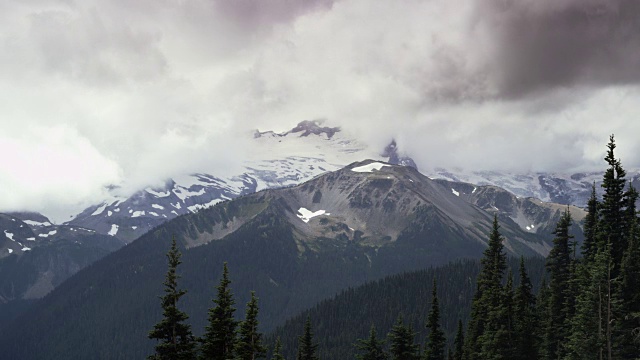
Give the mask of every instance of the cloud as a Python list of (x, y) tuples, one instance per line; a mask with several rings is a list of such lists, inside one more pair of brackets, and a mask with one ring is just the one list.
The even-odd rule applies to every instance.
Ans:
[(532, 93), (559, 87), (572, 87), (578, 85), (596, 86), (622, 84), (637, 84), (640, 80), (640, 2), (624, 0), (486, 0), (477, 2), (476, 29), (487, 37), (486, 41), (490, 49), (490, 67), (502, 97), (520, 97)]
[(0, 194), (3, 210), (14, 210), (35, 209), (47, 212), (57, 213), (71, 207), (75, 210), (79, 210), (97, 201), (101, 201), (106, 194), (106, 186), (121, 181), (121, 174), (116, 163), (103, 157), (91, 144), (87, 139), (82, 137), (74, 130), (64, 126), (57, 126), (49, 128), (26, 128), (19, 132), (0, 134), (0, 167), (3, 171), (0, 180)]
[[(37, 206), (39, 197), (63, 205), (102, 197), (105, 185), (116, 184), (124, 194), (179, 173), (202, 171), (233, 173), (241, 160), (251, 156), (250, 131), (254, 129), (284, 131), (305, 119), (326, 119), (329, 126), (341, 126), (374, 149), (382, 149), (392, 138), (425, 169), (437, 166), (527, 171), (601, 168), (601, 159), (609, 133), (616, 133), (623, 164), (640, 167), (640, 150), (632, 134), (640, 133), (638, 96), (640, 76), (639, 35), (640, 4), (621, 0), (477, 0), (460, 2), (411, 0), (373, 2), (366, 0), (275, 0), (267, 2), (242, 0), (38, 1), (11, 1), (0, 2), (0, 99), (0, 140), (11, 153), (20, 153), (0, 174), (0, 182), (10, 185), (12, 200), (0, 209)], [(79, 194), (70, 194), (62, 181), (32, 183), (19, 173), (36, 173), (44, 164), (29, 159), (42, 156), (45, 147), (58, 156), (59, 167), (47, 168), (53, 180), (74, 173)], [(49, 132), (67, 140), (55, 142), (45, 137)], [(89, 174), (73, 172), (80, 163)]]

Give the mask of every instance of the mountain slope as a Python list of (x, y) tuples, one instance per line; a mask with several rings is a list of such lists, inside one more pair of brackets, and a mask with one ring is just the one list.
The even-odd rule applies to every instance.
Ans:
[[(128, 245), (81, 271), (57, 288), (0, 334), (0, 346), (10, 358), (31, 359), (46, 353), (48, 358), (101, 358), (120, 359), (141, 358), (150, 352), (153, 344), (146, 340), (146, 333), (161, 316), (157, 296), (162, 293), (162, 283), (166, 267), (164, 255), (174, 234), (184, 248), (180, 285), (189, 290), (183, 304), (197, 333), (202, 331), (224, 260), (230, 265), (232, 285), (238, 304), (246, 303), (250, 290), (255, 290), (260, 298), (262, 326), (264, 330), (272, 329), (297, 312), (335, 294), (342, 289), (393, 274), (445, 263), (456, 258), (479, 257), (484, 249), (493, 215), (451, 193), (450, 189), (422, 175), (412, 168), (367, 161), (323, 175), (298, 186), (247, 195), (167, 222)], [(537, 254), (550, 239), (522, 230), (519, 226), (505, 223), (502, 229), (512, 254)]]
[[(131, 241), (164, 222), (180, 215), (192, 213), (220, 202), (269, 188), (278, 188), (296, 185), (328, 171), (334, 171), (355, 161), (370, 158), (417, 168), (415, 161), (398, 150), (398, 146), (394, 140), (384, 149), (371, 149), (337, 127), (323, 126), (321, 121), (303, 121), (287, 132), (277, 133), (271, 131), (255, 132), (251, 140), (254, 151), (242, 160), (237, 173), (223, 175), (219, 169), (210, 172), (180, 175), (164, 181), (162, 186), (148, 187), (128, 197), (114, 196), (81, 212), (65, 224), (92, 229), (102, 234), (114, 236), (126, 242)], [(431, 178), (474, 184), (478, 186), (492, 185), (505, 189), (519, 198), (537, 198), (543, 201), (585, 207), (593, 183), (599, 192), (603, 172), (561, 173), (537, 172), (518, 173), (499, 171), (465, 171), (461, 169), (425, 169), (421, 171)], [(636, 187), (640, 186), (640, 171), (628, 169), (628, 178)], [(117, 194), (118, 189), (114, 188), (112, 193)]]
[[(479, 261), (474, 259), (453, 262), (443, 266), (391, 276), (353, 288), (346, 289), (331, 299), (327, 299), (295, 316), (269, 334), (266, 341), (271, 346), (277, 337), (281, 338), (285, 357), (291, 359), (295, 358), (299, 337), (303, 332), (303, 326), (309, 316), (311, 320), (315, 339), (319, 345), (318, 351), (323, 359), (354, 359), (357, 352), (354, 345), (358, 339), (364, 339), (368, 337), (371, 324), (375, 326), (379, 339), (384, 339), (401, 314), (406, 325), (411, 325), (416, 333), (415, 342), (423, 344), (428, 335), (425, 326), (431, 305), (431, 296), (433, 280), (437, 281), (440, 310), (440, 323), (451, 346), (456, 333), (458, 320), (466, 324), (469, 318), (472, 299), (476, 290), (476, 279), (480, 269)], [(527, 258), (524, 262), (536, 292), (546, 272), (544, 258)], [(508, 264), (518, 287), (519, 271), (519, 259), (511, 258)]]
[(115, 236), (126, 242), (132, 241), (158, 225), (177, 216), (192, 213), (220, 202), (269, 188), (278, 188), (295, 185), (326, 172), (336, 170), (354, 161), (378, 155), (356, 141), (343, 135), (339, 128), (326, 127), (319, 121), (303, 121), (289, 131), (281, 133), (255, 131), (252, 141), (256, 151), (241, 162), (241, 172), (236, 174), (218, 175), (207, 173), (184, 174), (165, 181), (163, 186), (146, 188), (128, 197), (114, 196), (81, 212), (65, 224), (93, 229), (102, 234)]
[[(0, 317), (9, 320), (26, 309), (25, 304), (30, 303), (28, 300), (41, 298), (76, 272), (125, 244), (113, 237), (99, 234), (92, 230), (64, 225), (53, 225), (44, 215), (31, 213), (0, 214)], [(8, 322), (2, 321), (0, 327)]]

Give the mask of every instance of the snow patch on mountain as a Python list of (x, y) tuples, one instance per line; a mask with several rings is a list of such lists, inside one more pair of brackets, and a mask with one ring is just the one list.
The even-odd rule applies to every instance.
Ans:
[(49, 222), (41, 222), (30, 220), (23, 220), (23, 222), (30, 226), (42, 227), (43, 226), (51, 226), (53, 225)]
[(369, 164), (357, 167), (352, 168), (351, 170), (355, 172), (367, 173), (368, 172), (373, 172), (374, 170), (378, 171), (383, 168), (381, 167), (389, 166), (389, 165), (378, 162), (374, 162)]
[(320, 210), (313, 212), (303, 207), (302, 207), (298, 209), (298, 213), (300, 213), (296, 215), (304, 222), (307, 223), (313, 218), (322, 215), (329, 215), (331, 214), (325, 211), (327, 210)]
[(110, 230), (107, 234), (111, 236), (115, 236), (117, 234), (119, 227), (117, 224), (112, 224), (111, 230)]
[(91, 215), (94, 216), (99, 215), (106, 209), (107, 205), (108, 204), (104, 203), (94, 211)]
[(57, 230), (53, 230), (47, 233), (43, 233), (38, 235), (40, 237), (46, 238), (50, 236), (52, 236), (56, 234), (57, 234)]
[(169, 191), (159, 192), (154, 190), (150, 188), (146, 188), (145, 191), (159, 198), (162, 198), (167, 197), (171, 195), (171, 192)]

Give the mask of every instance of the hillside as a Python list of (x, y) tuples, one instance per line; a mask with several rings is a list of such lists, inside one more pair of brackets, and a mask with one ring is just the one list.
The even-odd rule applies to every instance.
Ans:
[[(160, 316), (158, 300), (166, 267), (165, 253), (172, 235), (176, 236), (184, 250), (181, 285), (190, 290), (183, 304), (197, 333), (202, 331), (224, 260), (229, 263), (238, 304), (246, 303), (250, 290), (255, 290), (261, 299), (262, 330), (268, 331), (296, 313), (346, 288), (390, 275), (443, 264), (455, 259), (480, 257), (494, 215), (451, 193), (451, 189), (422, 175), (412, 168), (366, 161), (318, 177), (298, 186), (275, 190), (267, 190), (222, 203), (194, 214), (181, 216), (160, 226), (130, 244), (81, 271), (57, 288), (2, 332), (0, 347), (13, 358), (31, 359), (45, 352), (51, 358), (104, 358), (121, 359), (140, 358), (149, 353), (151, 344), (145, 340), (147, 331)], [(501, 230), (512, 255), (544, 255), (550, 239), (522, 228), (514, 222), (504, 221)]]
[[(431, 295), (433, 280), (437, 281), (442, 326), (449, 344), (453, 342), (458, 320), (466, 324), (470, 316), (471, 300), (476, 290), (476, 278), (480, 268), (479, 262), (475, 260), (462, 260), (439, 267), (395, 275), (354, 288), (346, 289), (331, 299), (325, 300), (287, 321), (285, 325), (277, 328), (267, 337), (267, 344), (272, 345), (277, 337), (281, 338), (285, 358), (294, 359), (298, 345), (298, 337), (302, 334), (305, 321), (309, 317), (312, 323), (314, 336), (319, 345), (318, 351), (323, 359), (353, 359), (357, 352), (353, 344), (359, 339), (367, 338), (372, 323), (376, 328), (379, 337), (384, 338), (396, 321), (399, 315), (416, 331), (416, 342), (423, 344), (427, 336), (425, 326), (428, 312), (431, 306)], [(528, 258), (526, 263), (527, 272), (531, 277), (536, 292), (545, 273), (544, 258)], [(509, 266), (517, 283), (519, 275), (517, 259), (511, 259)]]

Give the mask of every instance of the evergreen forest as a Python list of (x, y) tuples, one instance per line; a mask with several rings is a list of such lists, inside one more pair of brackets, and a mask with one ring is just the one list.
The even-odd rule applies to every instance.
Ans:
[(195, 336), (187, 320), (189, 315), (180, 310), (180, 299), (189, 294), (179, 284), (180, 253), (174, 240), (167, 256), (169, 265), (164, 284), (164, 294), (160, 299), (163, 315), (147, 335), (156, 346), (149, 359), (361, 359), (424, 360), (575, 359), (640, 359), (640, 232), (637, 208), (638, 192), (627, 183), (621, 161), (615, 157), (616, 142), (611, 135), (605, 159), (607, 166), (602, 185), (605, 194), (599, 199), (594, 185), (584, 225), (584, 243), (578, 244), (570, 230), (574, 221), (567, 209), (553, 231), (553, 245), (546, 259), (508, 259), (496, 215), (481, 261), (462, 260), (440, 267), (388, 277), (354, 289), (350, 288), (304, 312), (266, 336), (259, 330), (259, 294), (250, 292), (243, 320), (237, 320), (231, 275), (226, 262), (208, 313), (208, 321), (202, 336)]

